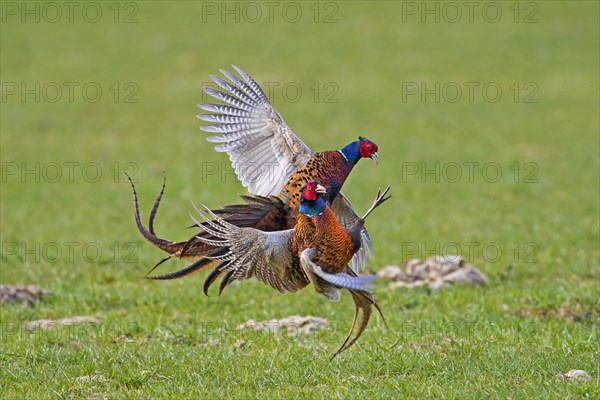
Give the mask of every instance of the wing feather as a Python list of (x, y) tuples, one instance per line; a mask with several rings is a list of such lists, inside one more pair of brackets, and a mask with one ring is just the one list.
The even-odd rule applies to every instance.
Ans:
[(209, 236), (197, 236), (197, 240), (220, 249), (226, 249), (222, 254), (206, 257), (221, 262), (218, 273), (211, 274), (212, 279), (208, 286), (224, 271), (227, 282), (220, 287), (224, 288), (233, 280), (246, 280), (254, 277), (281, 292), (295, 292), (303, 288), (309, 283), (303, 275), (293, 269), (292, 258), (288, 245), (293, 230), (266, 232), (251, 228), (241, 228), (226, 221), (205, 207), (203, 211), (197, 210), (204, 223), (194, 220)]
[[(228, 154), (238, 178), (242, 183), (253, 194), (264, 196), (275, 195), (279, 192), (295, 172), (306, 164), (312, 155), (312, 151), (294, 134), (277, 111), (271, 105), (266, 95), (253, 78), (236, 66), (233, 66), (239, 76), (224, 70), (220, 71), (229, 81), (214, 76), (210, 77), (220, 89), (204, 88), (204, 92), (225, 104), (215, 104), (211, 103), (199, 104), (200, 108), (212, 114), (199, 114), (198, 118), (210, 123), (201, 127), (203, 131), (217, 134), (208, 137), (208, 142), (219, 143), (214, 149)], [(258, 168), (267, 166), (252, 176), (243, 175), (248, 168)]]

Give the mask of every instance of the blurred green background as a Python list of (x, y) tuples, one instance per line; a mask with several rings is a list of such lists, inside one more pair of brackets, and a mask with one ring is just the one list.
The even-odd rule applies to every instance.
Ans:
[[(86, 397), (189, 396), (228, 395), (232, 397), (287, 396), (345, 397), (350, 395), (440, 397), (597, 395), (598, 391), (599, 155), (599, 5), (588, 1), (519, 2), (475, 2), (472, 9), (461, 2), (76, 2), (71, 10), (65, 3), (3, 2), (1, 32), (1, 188), (2, 284), (37, 284), (53, 293), (34, 308), (2, 304), (2, 385), (7, 396)], [(491, 279), (484, 288), (453, 287), (435, 295), (425, 290), (391, 291), (382, 282), (376, 293), (391, 327), (375, 318), (357, 345), (331, 364), (326, 361), (349, 327), (353, 306), (346, 295), (339, 304), (329, 303), (311, 290), (285, 297), (256, 282), (235, 283), (220, 300), (200, 294), (204, 274), (173, 282), (149, 282), (140, 278), (163, 255), (141, 239), (133, 222), (131, 193), (123, 172), (136, 178), (144, 219), (165, 175), (168, 189), (156, 222), (159, 235), (175, 240), (187, 239), (191, 201), (215, 206), (233, 203), (244, 190), (230, 172), (226, 155), (215, 152), (198, 129), (197, 104), (207, 100), (201, 89), (220, 68), (230, 69), (234, 63), (264, 85), (271, 87), (271, 101), (295, 133), (314, 151), (340, 148), (361, 134), (379, 144), (380, 165), (361, 161), (343, 189), (360, 213), (368, 208), (377, 189), (391, 183), (393, 198), (367, 221), (376, 254), (367, 267), (372, 270), (457, 248)], [(294, 314), (323, 316), (333, 321), (329, 338), (278, 341), (257, 333), (241, 351), (225, 338), (215, 346), (207, 345), (199, 320), (232, 326), (250, 319), (279, 318)], [(21, 328), (27, 320), (94, 314), (131, 341), (122, 343), (109, 334), (81, 332), (74, 328), (54, 341)], [(570, 385), (554, 377), (573, 368), (588, 370), (594, 380)], [(407, 324), (430, 324), (424, 333), (406, 334)], [(163, 272), (186, 264), (181, 260), (160, 267)], [(80, 376), (102, 376), (102, 380), (77, 380)]]

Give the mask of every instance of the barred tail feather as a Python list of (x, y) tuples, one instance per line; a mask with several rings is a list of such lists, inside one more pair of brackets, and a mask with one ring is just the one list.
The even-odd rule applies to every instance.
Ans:
[(160, 249), (170, 254), (167, 259), (174, 257), (179, 257), (183, 248), (184, 248), (185, 242), (175, 242), (159, 238), (155, 233), (154, 228), (154, 222), (160, 202), (164, 193), (166, 184), (166, 177), (162, 186), (161, 191), (154, 204), (149, 219), (149, 228), (147, 229), (142, 222), (140, 213), (138, 195), (132, 179), (127, 174), (127, 177), (132, 187), (134, 203), (134, 216), (137, 227), (139, 231), (145, 239)]

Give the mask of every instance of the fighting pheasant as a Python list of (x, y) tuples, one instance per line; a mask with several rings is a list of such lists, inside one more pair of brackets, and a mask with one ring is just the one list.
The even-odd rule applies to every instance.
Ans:
[[(271, 104), (259, 85), (245, 72), (234, 66), (240, 76), (220, 70), (231, 82), (212, 76), (213, 80), (223, 91), (205, 87), (204, 92), (225, 104), (200, 104), (202, 109), (212, 114), (198, 115), (200, 119), (213, 123), (200, 129), (217, 134), (208, 138), (210, 142), (221, 143), (214, 148), (228, 154), (238, 177), (251, 193), (264, 198), (241, 196), (246, 204), (225, 207), (214, 212), (224, 220), (240, 227), (251, 227), (265, 231), (278, 231), (294, 227), (297, 219), (300, 194), (299, 189), (308, 182), (315, 180), (322, 183), (330, 193), (331, 208), (342, 225), (346, 228), (358, 218), (348, 201), (339, 191), (353, 168), (361, 158), (370, 158), (378, 162), (377, 145), (371, 141), (362, 137), (339, 150), (314, 153), (294, 134)], [(212, 246), (198, 239), (196, 234), (186, 242), (175, 242), (159, 238), (154, 232), (153, 223), (164, 190), (164, 186), (150, 214), (149, 229), (145, 228), (136, 213), (137, 226), (144, 237), (169, 255), (158, 264), (174, 257), (201, 259), (182, 270), (153, 277), (153, 279), (174, 279), (202, 269), (211, 263), (204, 257), (213, 250)], [(363, 227), (361, 234), (363, 245), (352, 260), (352, 268), (357, 272), (365, 263), (365, 249), (371, 252), (371, 245), (368, 233)], [(261, 171), (256, 171), (258, 165)]]
[[(339, 289), (347, 289), (351, 294), (356, 306), (353, 323), (347, 338), (332, 358), (353, 345), (363, 333), (369, 321), (373, 305), (382, 314), (369, 289), (374, 276), (358, 276), (347, 265), (361, 245), (360, 237), (366, 217), (377, 207), (389, 198), (387, 194), (389, 186), (381, 195), (379, 191), (372, 206), (362, 218), (357, 218), (346, 229), (341, 225), (325, 200), (326, 189), (315, 182), (309, 182), (300, 189), (299, 212), (295, 228), (276, 232), (267, 232), (252, 228), (241, 228), (226, 221), (206, 207), (200, 214), (205, 222), (194, 221), (209, 235), (198, 237), (200, 241), (213, 247), (213, 252), (207, 257), (220, 263), (205, 280), (209, 287), (220, 275), (225, 274), (220, 284), (219, 293), (234, 280), (245, 280), (254, 277), (283, 293), (299, 291), (312, 282), (316, 291), (332, 301), (339, 301)], [(355, 337), (351, 340), (359, 310), (362, 310), (362, 317)]]

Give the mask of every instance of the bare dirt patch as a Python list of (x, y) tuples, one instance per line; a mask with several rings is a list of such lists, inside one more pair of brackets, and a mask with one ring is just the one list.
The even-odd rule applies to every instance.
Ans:
[(34, 306), (36, 302), (49, 295), (49, 291), (43, 289), (36, 285), (21, 285), (0, 285), (0, 304), (8, 303), (13, 304), (21, 304), (26, 303), (30, 306)]
[(458, 256), (432, 256), (425, 260), (417, 259), (412, 259), (406, 262), (406, 267), (403, 269), (397, 266), (387, 266), (378, 272), (378, 276), (384, 280), (391, 281), (390, 288), (394, 289), (403, 288), (415, 288), (427, 285), (432, 290), (436, 291), (448, 286), (459, 283), (473, 285), (480, 285), (488, 282), (487, 276), (480, 271), (475, 266), (466, 263), (462, 257)]

